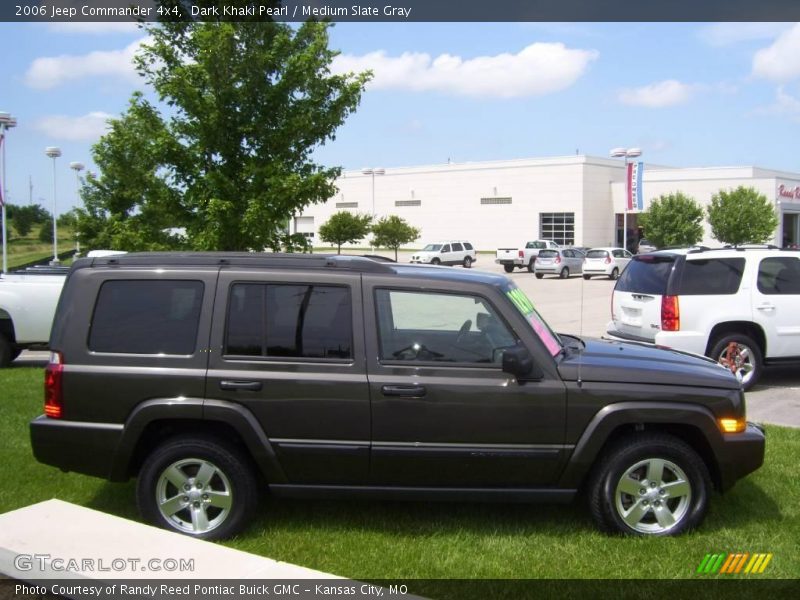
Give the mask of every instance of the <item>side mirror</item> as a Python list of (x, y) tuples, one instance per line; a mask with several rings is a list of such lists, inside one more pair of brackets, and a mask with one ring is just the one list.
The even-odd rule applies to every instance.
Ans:
[(520, 380), (534, 380), (543, 378), (543, 373), (540, 368), (536, 365), (527, 349), (521, 345), (517, 345), (504, 349), (502, 358), (502, 370), (515, 376)]

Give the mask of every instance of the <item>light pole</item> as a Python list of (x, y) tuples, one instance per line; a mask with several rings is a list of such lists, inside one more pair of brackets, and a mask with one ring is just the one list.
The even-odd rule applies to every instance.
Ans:
[(0, 204), (2, 207), (2, 251), (3, 255), (2, 262), (2, 272), (7, 273), (7, 230), (6, 207), (7, 194), (6, 179), (6, 159), (5, 143), (6, 132), (17, 125), (17, 121), (15, 117), (6, 112), (0, 112), (0, 149), (2, 149), (2, 178), (0, 178)]
[[(80, 201), (80, 171), (85, 170), (85, 165), (80, 162), (74, 161), (69, 164), (70, 168), (75, 171), (76, 175), (76, 189), (77, 197)], [(76, 251), (75, 256), (77, 257), (80, 252), (80, 248), (79, 231), (76, 230), (75, 233), (76, 247)]]
[(627, 223), (628, 209), (629, 205), (632, 201), (631, 192), (631, 182), (629, 181), (628, 166), (628, 159), (641, 156), (642, 152), (640, 148), (625, 148), (620, 147), (610, 150), (610, 156), (617, 158), (623, 158), (625, 167), (624, 171), (625, 177), (625, 203), (623, 225), (623, 249), (627, 250)]
[(365, 168), (361, 170), (363, 174), (371, 176), (371, 201), (372, 207), (371, 214), (373, 221), (375, 217), (375, 175), (385, 175), (385, 168)]
[(56, 159), (62, 155), (60, 147), (47, 147), (44, 154), (53, 159), (53, 201), (52, 208), (53, 230), (53, 257), (52, 264), (56, 266), (59, 262), (57, 250), (57, 226), (56, 209), (57, 205), (56, 198)]

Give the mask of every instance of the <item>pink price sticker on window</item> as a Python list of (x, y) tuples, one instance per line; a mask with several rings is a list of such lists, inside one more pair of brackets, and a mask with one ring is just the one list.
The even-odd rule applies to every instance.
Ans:
[(505, 293), (515, 306), (526, 318), (531, 325), (534, 331), (544, 344), (552, 356), (556, 356), (561, 350), (561, 345), (556, 336), (535, 309), (533, 304), (520, 288), (512, 288)]

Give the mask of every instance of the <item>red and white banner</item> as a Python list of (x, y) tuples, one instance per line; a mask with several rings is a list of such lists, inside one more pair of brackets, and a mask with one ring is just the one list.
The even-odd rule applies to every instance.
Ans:
[(627, 163), (627, 177), (626, 210), (630, 211), (634, 209), (643, 210), (642, 178), (643, 168), (643, 162), (636, 163)]

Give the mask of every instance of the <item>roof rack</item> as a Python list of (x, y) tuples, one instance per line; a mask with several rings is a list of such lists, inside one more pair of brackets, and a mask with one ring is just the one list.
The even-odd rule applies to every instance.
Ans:
[(308, 254), (245, 252), (142, 252), (76, 260), (84, 266), (161, 266), (168, 265), (191, 266), (239, 266), (255, 268), (261, 267), (295, 269), (338, 269), (361, 272), (394, 272), (391, 263), (383, 262), (369, 258), (351, 255), (321, 254)]

